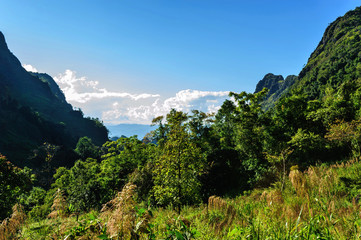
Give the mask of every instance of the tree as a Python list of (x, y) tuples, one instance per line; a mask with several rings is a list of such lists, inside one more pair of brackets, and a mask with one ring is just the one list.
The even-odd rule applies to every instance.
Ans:
[(108, 194), (112, 194), (108, 197), (113, 197), (114, 194), (122, 189), (124, 185), (128, 182), (129, 178), (129, 174), (133, 173), (137, 169), (141, 170), (141, 168), (145, 165), (147, 161), (152, 158), (152, 152), (150, 149), (155, 145), (151, 144), (144, 144), (134, 136), (129, 138), (120, 138), (116, 141), (108, 142), (103, 145), (103, 152), (102, 161), (100, 165), (101, 171), (99, 179), (106, 188), (109, 189)]
[(177, 111), (173, 109), (167, 116), (167, 124), (169, 127), (169, 132), (167, 136), (167, 139), (162, 148), (159, 158), (155, 160), (154, 177), (154, 184), (153, 191), (155, 199), (159, 205), (166, 205), (173, 204), (180, 211), (182, 205), (198, 202), (200, 199), (200, 189), (201, 185), (198, 178), (203, 172), (205, 158), (200, 149), (191, 141), (191, 137), (185, 123), (188, 117), (185, 113)]
[(234, 149), (235, 147), (234, 137), (235, 135), (236, 123), (234, 113), (236, 109), (236, 107), (233, 101), (229, 100), (225, 100), (215, 117), (215, 122), (213, 126), (215, 133), (219, 138), (220, 143), (223, 149)]
[(169, 132), (169, 127), (165, 124), (162, 123), (164, 117), (162, 116), (158, 116), (152, 120), (152, 122), (151, 126), (159, 125), (158, 126), (158, 128), (156, 130), (152, 131), (152, 138), (158, 145), (163, 146), (163, 144), (167, 137), (167, 133)]
[(55, 183), (52, 185), (53, 189), (59, 189), (63, 191), (67, 198), (70, 204), (74, 206), (77, 211), (85, 211), (91, 209), (95, 209), (100, 208), (102, 203), (105, 203), (108, 199), (104, 200), (103, 197), (108, 189), (104, 186), (102, 186), (100, 181), (98, 180), (98, 176), (101, 170), (99, 165), (96, 160), (88, 157), (86, 161), (78, 160), (72, 168), (68, 170), (62, 167), (58, 168), (56, 174), (54, 175)]
[(196, 110), (192, 110), (192, 115), (189, 116), (189, 119), (188, 124), (192, 141), (196, 143), (198, 147), (199, 147), (206, 151), (208, 147), (208, 143), (207, 140), (209, 139), (210, 131), (210, 127), (214, 120), (214, 118), (213, 120), (214, 114), (208, 114), (201, 111)]
[(239, 152), (243, 165), (250, 177), (248, 181), (252, 185), (260, 181), (266, 175), (264, 175), (268, 168), (268, 163), (266, 160), (264, 153), (264, 148), (266, 124), (269, 120), (268, 115), (264, 113), (261, 107), (261, 103), (264, 99), (268, 91), (265, 87), (262, 91), (254, 94), (243, 92), (239, 94), (231, 92), (230, 96), (234, 98), (236, 104), (233, 108), (229, 108), (234, 111), (231, 114), (231, 120), (233, 121), (235, 128), (233, 137), (233, 141), (235, 145), (235, 149)]
[(4, 219), (10, 215), (12, 207), (16, 204), (19, 199), (19, 196), (24, 193), (30, 191), (33, 182), (36, 177), (32, 174), (30, 169), (26, 167), (22, 169), (16, 167), (8, 161), (7, 161), (6, 157), (0, 154), (0, 219)]
[(91, 139), (89, 137), (85, 136), (85, 137), (80, 138), (76, 146), (76, 148), (75, 150), (80, 156), (83, 160), (90, 158), (99, 159), (100, 155), (100, 152), (98, 147), (93, 144)]
[[(116, 141), (110, 141), (105, 143), (102, 147), (102, 161), (100, 162), (95, 159), (89, 158), (85, 160), (78, 160), (72, 168), (68, 169), (62, 167), (58, 168), (57, 172), (54, 176), (55, 182), (52, 187), (55, 189), (59, 189), (63, 190), (69, 202), (79, 211), (85, 211), (91, 209), (99, 209), (101, 205), (112, 199), (116, 193), (120, 191), (129, 180), (129, 175), (136, 170), (143, 172), (143, 169), (147, 162), (151, 162), (155, 145), (153, 144), (144, 144), (135, 137), (128, 138), (120, 138)], [(152, 185), (151, 181), (142, 183), (145, 184), (140, 187), (143, 195), (147, 195), (147, 191)], [(140, 177), (137, 181), (142, 182)]]
[(356, 121), (357, 120), (354, 120), (350, 122), (340, 121), (336, 121), (334, 124), (330, 125), (329, 131), (328, 132), (325, 136), (326, 139), (335, 143), (338, 145), (346, 145), (352, 152), (353, 157), (358, 158), (356, 157), (360, 157), (361, 153), (361, 147), (360, 149), (361, 141), (361, 124), (360, 120)]

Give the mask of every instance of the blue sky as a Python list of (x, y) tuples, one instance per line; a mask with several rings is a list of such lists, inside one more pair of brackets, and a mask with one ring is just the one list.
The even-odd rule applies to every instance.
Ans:
[(85, 114), (101, 118), (107, 123), (149, 123), (152, 117), (165, 113), (171, 107), (186, 111), (192, 108), (196, 108), (206, 111), (216, 110), (225, 98), (228, 91), (242, 91), (253, 92), (258, 81), (269, 72), (286, 76), (290, 74), (297, 75), (320, 40), (326, 27), (338, 17), (353, 9), (360, 3), (355, 0), (302, 0), (260, 0), (256, 1), (214, 0), (165, 0), (161, 1), (113, 0), (102, 1), (88, 0), (64, 0), (60, 1), (38, 0), (0, 0), (0, 29), (4, 34), (10, 49), (22, 63), (31, 65), (38, 71), (47, 73), (56, 78), (72, 105), (82, 108)]

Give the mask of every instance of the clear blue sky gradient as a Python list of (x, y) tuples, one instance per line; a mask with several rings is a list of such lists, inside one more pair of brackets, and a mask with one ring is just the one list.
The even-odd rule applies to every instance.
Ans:
[(258, 81), (266, 74), (270, 72), (283, 75), (298, 74), (319, 42), (326, 27), (338, 17), (361, 4), (357, 0), (259, 0), (255, 1), (227, 0), (165, 0), (161, 1), (139, 0), (63, 0), (59, 1), (43, 0), (0, 0), (0, 30), (4, 33), (11, 50), (20, 60), (54, 76), (68, 69), (75, 70), (81, 76), (86, 76), (91, 80), (98, 80), (103, 87), (134, 93), (144, 92), (171, 96), (176, 92), (183, 89), (193, 89), (211, 91), (244, 91), (253, 92)]

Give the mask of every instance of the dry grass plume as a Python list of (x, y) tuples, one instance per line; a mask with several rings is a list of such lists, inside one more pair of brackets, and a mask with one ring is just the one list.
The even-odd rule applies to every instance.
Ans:
[(213, 222), (212, 224), (216, 232), (219, 232), (224, 229), (232, 225), (233, 222), (237, 214), (237, 212), (234, 206), (223, 199), (219, 197), (215, 196), (211, 196), (208, 200), (208, 211), (217, 211), (222, 213), (224, 217), (221, 221)]
[(289, 178), (298, 196), (305, 196), (307, 192), (306, 179), (303, 173), (301, 172), (296, 168), (291, 170), (289, 174)]
[(135, 225), (136, 217), (136, 212), (134, 208), (136, 203), (134, 199), (136, 186), (133, 184), (126, 184), (122, 190), (114, 199), (104, 205), (101, 211), (103, 219), (107, 219), (107, 232), (111, 238), (124, 239), (131, 239), (134, 234)]
[(10, 218), (5, 218), (7, 219), (3, 220), (0, 226), (0, 240), (4, 240), (13, 239), (16, 237), (17, 232), (20, 228), (22, 223), (26, 220), (26, 215), (23, 208), (20, 204), (17, 204), (12, 207), (13, 212)]
[(49, 218), (66, 217), (66, 211), (67, 205), (64, 194), (63, 193), (60, 189), (58, 189), (55, 194), (52, 206), (51, 207), (51, 212), (48, 216)]

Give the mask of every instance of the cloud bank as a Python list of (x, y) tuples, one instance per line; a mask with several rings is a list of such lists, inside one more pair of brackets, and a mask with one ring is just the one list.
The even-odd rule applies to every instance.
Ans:
[(141, 94), (133, 94), (121, 92), (112, 92), (107, 90), (103, 88), (99, 88), (99, 81), (91, 81), (84, 77), (76, 77), (76, 71), (66, 70), (64, 74), (60, 74), (56, 77), (53, 78), (58, 84), (64, 93), (68, 101), (71, 102), (85, 103), (90, 101), (94, 99), (115, 98), (128, 98), (134, 100), (159, 97), (159, 95), (155, 94), (149, 94), (145, 93)]
[(106, 122), (115, 124), (117, 123), (121, 123), (121, 120), (129, 120), (127, 121), (146, 124), (150, 124), (152, 119), (158, 116), (165, 115), (173, 108), (180, 111), (189, 112), (194, 109), (206, 112), (216, 112), (228, 95), (228, 92), (215, 92), (192, 90), (191, 89), (179, 91), (174, 97), (163, 99), (161, 97), (157, 98), (152, 102), (148, 102), (148, 104), (142, 104), (131, 106), (126, 106), (119, 102), (114, 102), (111, 109), (102, 113), (102, 119)]
[(218, 92), (193, 90), (190, 89), (178, 91), (173, 97), (167, 98), (163, 97), (159, 94), (142, 93), (138, 94), (123, 92), (110, 91), (104, 88), (101, 88), (99, 82), (89, 80), (85, 77), (78, 77), (75, 71), (67, 70), (63, 73), (53, 78), (65, 94), (67, 101), (75, 107), (79, 107), (87, 115), (101, 118), (107, 124), (131, 123), (146, 124), (150, 124), (153, 118), (158, 116), (167, 114), (172, 108), (186, 112), (196, 109), (205, 112), (215, 112), (219, 109), (223, 102), (228, 96), (229, 92), (225, 91)]

